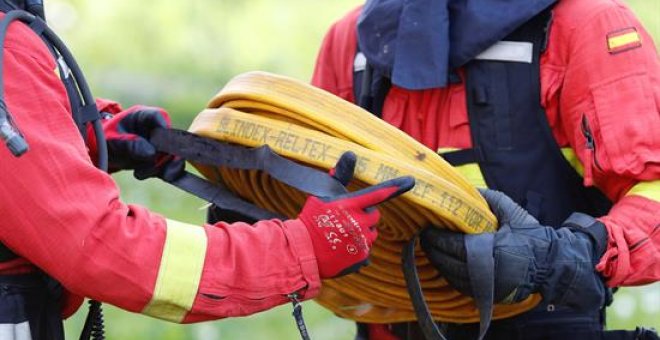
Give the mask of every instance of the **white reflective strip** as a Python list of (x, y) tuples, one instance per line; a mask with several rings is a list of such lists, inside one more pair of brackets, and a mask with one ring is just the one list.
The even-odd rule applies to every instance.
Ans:
[(357, 72), (364, 71), (366, 67), (366, 58), (362, 52), (358, 52), (355, 57), (354, 62), (354, 72)]
[(533, 44), (530, 42), (500, 41), (499, 41), (475, 57), (475, 59), (482, 60), (507, 61), (512, 62), (531, 63), (533, 54)]
[(30, 340), (32, 339), (28, 321), (17, 324), (0, 324), (0, 339), (7, 340)]
[(57, 62), (61, 71), (64, 76), (65, 79), (69, 77), (71, 75), (71, 71), (67, 64), (66, 63), (63, 57), (60, 56), (57, 60)]

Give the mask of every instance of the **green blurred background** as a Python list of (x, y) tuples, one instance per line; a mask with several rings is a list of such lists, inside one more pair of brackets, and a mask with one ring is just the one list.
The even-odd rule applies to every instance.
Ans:
[[(310, 78), (316, 54), (325, 31), (333, 21), (362, 1), (358, 0), (287, 0), (277, 1), (255, 0), (193, 0), (189, 1), (171, 0), (46, 0), (50, 23), (69, 45), (86, 73), (96, 96), (116, 99), (126, 106), (142, 103), (164, 107), (170, 112), (175, 126), (185, 129), (210, 98), (233, 76), (249, 70), (264, 70), (306, 80)], [(105, 305), (107, 332), (110, 339), (239, 339), (294, 339), (299, 338), (289, 304), (254, 316), (185, 326), (173, 324), (126, 312)], [(204, 203), (156, 181), (137, 182), (130, 174), (117, 174), (116, 178), (122, 188), (122, 196), (125, 201), (145, 205), (172, 218), (194, 223), (202, 223), (204, 219)], [(617, 293), (614, 305), (608, 310), (610, 328), (632, 328), (639, 324), (660, 328), (660, 284), (643, 287), (622, 289)], [(307, 324), (314, 339), (352, 339), (355, 332), (353, 323), (336, 317), (313, 302), (305, 302), (304, 307)], [(653, 36), (660, 41), (660, 0), (628, 0)], [(85, 307), (66, 323), (67, 337), (77, 339), (86, 311)]]

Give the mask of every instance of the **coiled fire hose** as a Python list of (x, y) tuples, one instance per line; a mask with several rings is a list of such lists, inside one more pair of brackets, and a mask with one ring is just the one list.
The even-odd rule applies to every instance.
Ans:
[[(492, 232), (496, 227), (496, 220), (475, 188), (438, 155), (402, 132), (354, 105), (325, 92), (293, 79), (261, 72), (250, 72), (235, 77), (209, 102), (208, 107), (197, 116), (188, 131), (215, 140), (251, 147), (256, 147), (267, 144), (276, 153), (300, 164), (326, 170), (332, 167), (344, 151), (353, 151), (358, 157), (355, 178), (349, 189), (353, 190), (399, 176), (410, 175), (416, 178), (415, 189), (379, 207), (383, 217), (378, 225), (379, 236), (372, 249), (369, 265), (355, 274), (324, 281), (317, 302), (342, 317), (362, 322), (381, 323), (411, 321), (416, 319), (401, 267), (401, 252), (417, 231), (429, 225), (470, 233)], [(273, 178), (266, 172), (259, 170), (238, 170), (225, 167), (215, 167), (193, 162), (194, 166), (210, 181), (219, 183), (242, 198), (258, 206), (288, 217), (295, 217), (304, 203), (305, 194)], [(466, 323), (479, 321), (479, 311), (472, 299), (461, 294), (449, 286), (427, 260), (418, 246), (415, 252), (415, 261), (420, 283), (433, 319), (438, 321)], [(536, 294), (521, 303), (494, 306), (493, 318), (505, 318), (527, 311), (541, 300)]]

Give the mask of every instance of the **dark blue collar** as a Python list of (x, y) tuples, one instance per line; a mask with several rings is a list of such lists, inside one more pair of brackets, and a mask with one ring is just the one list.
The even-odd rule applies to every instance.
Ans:
[(550, 6), (558, 0), (367, 0), (358, 22), (358, 41), (359, 47), (371, 65), (379, 72), (389, 77), (394, 85), (413, 90), (447, 86), (450, 72), (466, 63), (484, 50), (511, 33), (518, 27)]

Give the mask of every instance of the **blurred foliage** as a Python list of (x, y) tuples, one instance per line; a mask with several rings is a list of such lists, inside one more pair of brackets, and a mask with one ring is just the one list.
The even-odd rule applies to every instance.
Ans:
[(138, 2), (127, 0), (97, 0), (93, 1), (73, 0), (47, 0), (47, 14), (51, 23), (67, 42), (85, 70), (97, 96), (113, 98), (125, 103), (147, 103), (167, 108), (178, 123), (187, 123), (202, 109), (209, 98), (230, 78), (245, 71), (260, 70), (275, 72), (302, 79), (310, 78), (317, 50), (327, 27), (347, 10), (360, 2), (355, 0), (319, 1), (292, 0), (283, 2), (260, 0), (241, 1), (223, 0), (196, 0), (184, 2), (173, 0), (147, 0)]
[[(51, 24), (69, 45), (85, 72), (96, 96), (116, 99), (126, 106), (139, 103), (164, 107), (171, 113), (175, 126), (185, 128), (211, 97), (233, 76), (249, 70), (264, 70), (305, 80), (310, 78), (316, 54), (324, 34), (330, 24), (362, 1), (358, 0), (292, 0), (278, 1), (256, 0), (192, 0), (188, 1), (168, 0), (46, 0), (48, 16)], [(288, 305), (249, 317), (192, 325), (177, 325), (122, 311), (106, 304), (108, 334), (110, 339), (210, 339), (214, 338), (235, 339), (295, 339), (299, 337)], [(201, 224), (204, 220), (204, 203), (162, 183), (152, 180), (137, 184), (130, 174), (114, 175), (122, 189), (122, 198), (127, 202), (145, 205), (172, 218)], [(660, 285), (622, 289), (609, 310), (609, 322), (612, 327), (634, 328), (637, 323), (660, 328)], [(353, 339), (354, 323), (336, 317), (311, 301), (305, 304), (305, 316), (313, 339)], [(660, 0), (628, 0), (653, 36), (660, 40)], [(78, 337), (86, 311), (85, 307), (66, 323), (68, 338)]]

